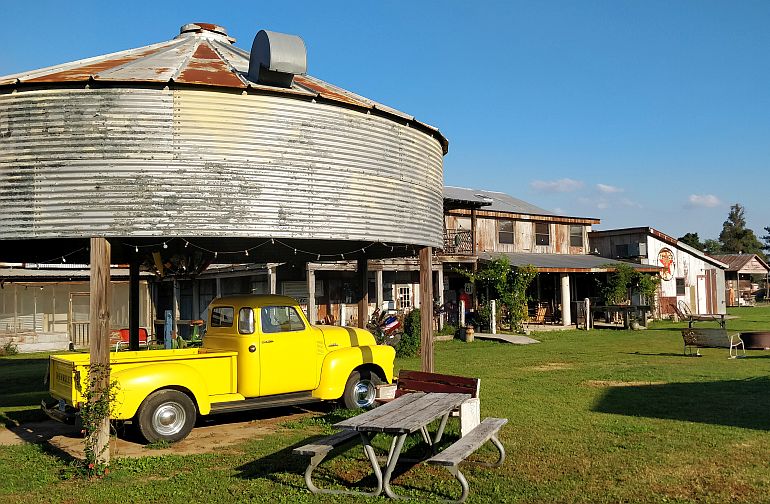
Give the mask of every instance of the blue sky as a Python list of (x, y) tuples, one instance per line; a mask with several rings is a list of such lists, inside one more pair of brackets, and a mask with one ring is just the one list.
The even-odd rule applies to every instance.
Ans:
[(599, 229), (649, 225), (676, 237), (693, 230), (703, 238), (717, 237), (732, 202), (745, 205), (749, 224), (759, 236), (770, 221), (770, 2), (766, 1), (515, 1), (493, 2), (442, 1), (270, 2), (252, 0), (248, 2), (8, 2), (3, 5), (3, 28), (0, 32), (0, 75), (31, 69), (171, 39), (183, 23), (199, 21), (224, 25), (242, 48), (249, 49), (255, 33), (262, 28), (301, 35), (308, 44), (308, 73), (404, 111), (440, 128), (451, 143), (445, 162), (446, 184), (502, 191), (559, 213), (601, 218)]

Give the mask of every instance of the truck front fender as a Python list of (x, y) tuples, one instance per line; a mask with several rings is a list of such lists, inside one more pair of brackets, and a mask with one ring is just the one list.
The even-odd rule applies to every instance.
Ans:
[(331, 352), (325, 358), (322, 365), (319, 385), (313, 392), (314, 397), (325, 400), (333, 400), (338, 399), (342, 396), (346, 382), (352, 371), (360, 367), (365, 366), (380, 370), (388, 383), (393, 381), (393, 366), (395, 355), (395, 348), (384, 345), (370, 345), (372, 346), (349, 347)]
[(118, 382), (116, 409), (113, 415), (113, 419), (126, 420), (134, 417), (141, 403), (154, 391), (167, 388), (188, 391), (192, 394), (193, 401), (197, 403), (200, 414), (205, 415), (210, 412), (210, 403), (208, 389), (200, 373), (193, 368), (184, 364), (160, 363), (135, 367), (114, 373), (111, 378)]

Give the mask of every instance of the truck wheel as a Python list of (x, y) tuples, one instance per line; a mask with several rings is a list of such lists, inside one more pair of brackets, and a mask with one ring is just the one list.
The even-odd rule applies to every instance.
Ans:
[(371, 407), (374, 403), (376, 395), (376, 386), (382, 382), (375, 373), (365, 370), (353, 371), (347, 381), (342, 398), (342, 402), (347, 409), (358, 409)]
[(139, 431), (143, 438), (149, 442), (165, 441), (171, 443), (176, 442), (184, 438), (191, 432), (196, 420), (196, 407), (190, 398), (185, 394), (176, 390), (165, 389), (154, 392), (147, 397), (140, 407), (137, 416)]

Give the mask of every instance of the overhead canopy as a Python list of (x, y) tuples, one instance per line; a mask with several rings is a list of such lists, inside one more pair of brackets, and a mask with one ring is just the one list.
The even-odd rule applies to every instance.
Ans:
[(726, 272), (736, 272), (740, 274), (759, 274), (764, 275), (770, 272), (770, 266), (756, 254), (728, 254), (724, 255), (712, 255), (713, 258), (727, 265)]
[(537, 268), (538, 272), (548, 273), (565, 272), (594, 273), (611, 272), (616, 270), (617, 266), (621, 264), (628, 265), (641, 272), (657, 273), (662, 270), (659, 266), (639, 264), (615, 260), (593, 255), (552, 254), (532, 253), (494, 253), (484, 252), (478, 255), (481, 261), (490, 261), (501, 256), (507, 257), (512, 265), (517, 267), (531, 265)]

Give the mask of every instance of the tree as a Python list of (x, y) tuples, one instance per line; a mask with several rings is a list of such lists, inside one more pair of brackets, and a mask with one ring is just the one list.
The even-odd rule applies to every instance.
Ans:
[(717, 255), (723, 253), (723, 249), (722, 245), (718, 240), (712, 239), (706, 239), (703, 243), (703, 251), (710, 255)]
[(762, 248), (767, 251), (770, 252), (770, 226), (766, 226), (768, 227), (764, 227), (764, 231), (768, 233), (760, 238), (764, 241), (764, 244)]
[(683, 236), (677, 239), (680, 241), (698, 250), (702, 251), (704, 250), (704, 246), (699, 237), (697, 232), (693, 233), (688, 232)]
[(745, 210), (743, 206), (738, 203), (731, 206), (727, 219), (723, 224), (723, 229), (719, 236), (719, 240), (722, 245), (722, 249), (724, 253), (737, 253), (758, 254), (764, 257), (762, 250), (763, 246), (752, 230), (746, 227)]

